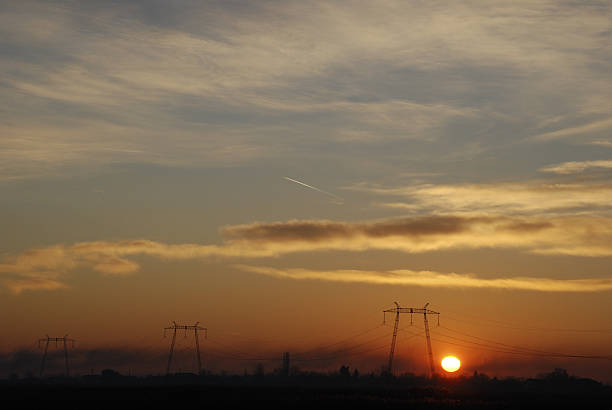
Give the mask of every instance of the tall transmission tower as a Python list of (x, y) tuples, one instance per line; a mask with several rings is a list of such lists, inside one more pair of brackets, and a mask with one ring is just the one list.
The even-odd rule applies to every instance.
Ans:
[(40, 371), (40, 377), (44, 376), (43, 375), (50, 342), (55, 342), (55, 345), (57, 348), (60, 341), (63, 345), (65, 364), (65, 373), (66, 377), (69, 377), (69, 370), (68, 351), (67, 344), (69, 341), (74, 349), (75, 340), (67, 338), (68, 334), (63, 337), (56, 337), (52, 338), (47, 335), (45, 339), (39, 339), (38, 343), (40, 348), (42, 342), (45, 342), (44, 352), (42, 357)]
[(392, 374), (392, 369), (397, 335), (401, 313), (410, 313), (410, 324), (413, 325), (413, 314), (423, 314), (427, 346), (428, 359), (430, 370), (430, 376), (435, 375), (435, 370), (431, 345), (429, 326), (427, 315), (434, 314), (438, 316), (438, 326), (439, 324), (439, 317), (440, 313), (427, 309), (428, 303), (422, 308), (411, 308), (401, 307), (398, 302), (394, 302), (395, 306), (394, 308), (383, 310), (384, 322), (386, 318), (386, 313), (395, 313), (394, 327), (391, 345), (388, 362), (388, 370), (389, 374)]
[(173, 320), (173, 325), (169, 327), (164, 328), (164, 338), (166, 335), (166, 331), (171, 330), (173, 331), (173, 334), (170, 349), (167, 366), (166, 374), (169, 375), (170, 371), (171, 363), (173, 358), (176, 339), (177, 330), (185, 330), (185, 338), (187, 335), (187, 331), (194, 330), (195, 348), (198, 366), (198, 374), (202, 373), (201, 372), (201, 361), (198, 331), (203, 329), (205, 333), (205, 340), (207, 337), (207, 328), (205, 328), (198, 326), (199, 322), (197, 322), (193, 325), (178, 325)]

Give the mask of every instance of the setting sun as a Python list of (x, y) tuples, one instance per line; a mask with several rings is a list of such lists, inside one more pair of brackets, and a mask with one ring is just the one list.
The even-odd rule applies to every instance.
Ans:
[(441, 362), (441, 365), (444, 370), (448, 372), (453, 372), (458, 371), (461, 365), (460, 360), (456, 357), (452, 356), (448, 356), (444, 358), (443, 358)]

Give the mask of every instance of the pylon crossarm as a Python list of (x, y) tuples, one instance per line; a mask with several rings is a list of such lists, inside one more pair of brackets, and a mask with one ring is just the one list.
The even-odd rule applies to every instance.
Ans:
[(385, 312), (394, 312), (399, 309), (400, 313), (405, 313), (424, 314), (424, 313), (431, 314), (439, 314), (441, 313), (432, 310), (421, 308), (403, 308), (399, 307), (401, 308), (396, 308), (388, 310), (385, 310)]

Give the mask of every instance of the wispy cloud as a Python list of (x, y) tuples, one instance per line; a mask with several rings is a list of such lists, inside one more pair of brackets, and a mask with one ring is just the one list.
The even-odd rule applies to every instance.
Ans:
[(612, 160), (593, 160), (591, 161), (576, 161), (566, 162), (546, 167), (540, 169), (540, 171), (553, 173), (560, 174), (568, 174), (581, 173), (588, 169), (595, 168), (608, 169), (612, 169)]
[(606, 147), (611, 147), (612, 149), (612, 141), (608, 141), (601, 140), (597, 141), (593, 141), (589, 143), (592, 145), (594, 145)]
[[(606, 182), (589, 182), (559, 183), (527, 181), (523, 182), (512, 182), (469, 184), (426, 184), (403, 187), (384, 187), (366, 184), (352, 186), (345, 189), (371, 193), (380, 196), (407, 198), (405, 202), (395, 201), (381, 201), (383, 206), (399, 209), (446, 212), (486, 212), (498, 214), (555, 212), (572, 211), (598, 211), (612, 207), (612, 186)], [(571, 165), (564, 169), (570, 170)], [(587, 166), (592, 164), (581, 164)]]
[(395, 285), (446, 288), (469, 288), (492, 289), (523, 290), (546, 292), (599, 292), (612, 290), (612, 278), (562, 280), (549, 278), (527, 277), (481, 278), (474, 275), (425, 271), (400, 270), (384, 271), (344, 270), (325, 270), (327, 271), (294, 268), (282, 269), (268, 267), (241, 265), (235, 265), (240, 269), (250, 272), (278, 278), (301, 280), (314, 280), (350, 283), (365, 283), (385, 285)]
[[(0, 151), (3, 179), (39, 177), (73, 166), (101, 166), (124, 161), (200, 166), (211, 163), (229, 165), (269, 156), (282, 158), (289, 149), (312, 148), (320, 140), (352, 145), (366, 159), (372, 152), (361, 145), (413, 141), (456, 141), (458, 133), (472, 137), (487, 128), (487, 147), (495, 144), (490, 135), (516, 135), (515, 124), (522, 124), (518, 134), (531, 135), (544, 118), (563, 117), (566, 112), (581, 113), (556, 130), (543, 133), (537, 138), (548, 140), (609, 129), (609, 80), (609, 4), (579, 5), (545, 1), (537, 2), (490, 3), (486, 8), (474, 3), (445, 5), (388, 0), (374, 6), (349, 0), (335, 2), (253, 2), (247, 3), (209, 2), (171, 5), (112, 3), (74, 6), (40, 1), (15, 5), (0, 15), (0, 33), (7, 47), (2, 57), (3, 98), (12, 102), (1, 112), (5, 121)], [(553, 95), (555, 103), (524, 105), (526, 101), (540, 101)], [(593, 121), (591, 106), (597, 107), (599, 120)], [(505, 120), (486, 123), (486, 118), (501, 118)]]
[(68, 287), (66, 284), (59, 281), (50, 279), (42, 278), (30, 277), (27, 276), (16, 279), (7, 279), (5, 282), (6, 286), (15, 294), (19, 294), (24, 291), (33, 290), (54, 290), (63, 289)]
[(542, 133), (532, 137), (536, 140), (541, 141), (547, 141), (577, 135), (612, 129), (612, 118), (606, 118), (608, 119), (601, 120), (578, 126), (572, 126), (553, 131)]

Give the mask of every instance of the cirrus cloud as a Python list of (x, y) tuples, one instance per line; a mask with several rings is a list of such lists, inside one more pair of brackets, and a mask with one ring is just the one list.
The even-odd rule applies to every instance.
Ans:
[(279, 278), (299, 280), (314, 280), (349, 283), (359, 283), (447, 288), (468, 288), (491, 289), (524, 290), (546, 292), (598, 292), (612, 290), (612, 278), (584, 279), (577, 279), (563, 280), (550, 278), (526, 277), (480, 278), (471, 274), (445, 273), (430, 271), (397, 270), (387, 271), (341, 270), (326, 270), (328, 271), (295, 268), (285, 269), (243, 265), (236, 265), (237, 268), (254, 273)]
[(84, 3), (35, 1), (15, 3), (0, 14), (0, 31), (4, 46), (0, 61), (4, 99), (11, 102), (2, 113), (2, 140), (0, 144), (0, 181), (63, 175), (81, 167), (101, 167), (120, 162), (166, 164), (185, 166), (226, 165), (286, 156), (288, 151), (309, 151), (321, 141), (347, 144), (364, 158), (372, 157), (371, 143), (388, 153), (395, 153), (400, 141), (441, 141), (440, 145), (427, 159), (436, 159), (449, 147), (453, 154), (469, 137), (473, 146), (500, 147), (512, 135), (537, 135), (533, 140), (601, 139), (611, 127), (609, 73), (609, 3), (513, 2), (467, 2), (447, 4), (387, 0), (378, 5), (348, 0), (330, 3), (325, 1), (197, 2), (92, 2)]
[[(575, 215), (576, 211), (589, 212), (612, 208), (612, 185), (606, 182), (574, 182), (566, 183), (524, 181), (516, 182), (457, 184), (425, 184), (403, 187), (384, 187), (368, 184), (358, 184), (344, 189), (369, 193), (382, 197), (395, 197), (406, 198), (406, 202), (394, 201), (383, 201), (378, 203), (384, 207), (414, 211), (433, 210), (440, 212), (474, 212), (511, 214), (524, 213), (532, 214), (559, 213), (570, 211)], [(581, 165), (585, 168), (596, 165), (587, 163), (577, 165), (574, 170)], [(571, 165), (562, 166), (558, 169), (570, 170)], [(607, 166), (608, 161), (604, 161), (597, 166)]]
[(576, 161), (566, 162), (546, 167), (540, 169), (540, 171), (553, 173), (560, 174), (568, 174), (581, 173), (588, 169), (596, 168), (605, 169), (612, 169), (612, 160), (594, 160), (592, 161)]

